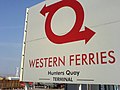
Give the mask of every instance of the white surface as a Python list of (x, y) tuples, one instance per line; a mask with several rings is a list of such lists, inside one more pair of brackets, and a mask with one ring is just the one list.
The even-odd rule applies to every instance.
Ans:
[[(65, 81), (64, 83), (73, 83), (94, 84), (120, 84), (120, 78), (119, 80), (120, 70), (120, 54), (119, 56), (120, 50), (120, 44), (119, 40), (120, 36), (120, 11), (119, 13), (120, 5), (120, 0), (114, 0), (116, 1), (110, 0), (80, 0), (79, 1), (82, 5), (84, 9), (85, 18), (84, 19), (84, 23), (82, 28), (83, 30), (85, 25), (86, 26), (93, 30), (96, 34), (90, 40), (87, 44), (84, 44), (84, 40), (80, 41), (63, 44), (55, 44), (50, 41), (47, 37), (45, 33), (45, 22), (47, 15), (46, 13), (46, 17), (45, 17), (39, 13), (43, 7), (45, 3), (46, 2), (43, 2), (37, 5), (30, 8), (29, 9), (28, 21), (27, 32), (26, 43), (25, 54), (24, 67), (23, 77), (22, 81), (46, 82), (63, 83), (63, 81), (53, 81), (53, 77), (72, 77), (73, 81), (74, 82), (69, 82)], [(96, 55), (96, 52), (100, 53), (101, 52), (108, 52), (112, 50), (115, 52), (112, 54), (115, 58), (115, 62), (113, 65), (107, 62), (111, 59), (106, 53), (106, 58), (103, 60), (108, 63), (106, 64), (105, 65), (101, 64), (81, 65), (76, 66), (74, 61), (70, 67), (69, 62), (69, 56), (72, 55), (80, 54), (80, 60), (82, 54), (86, 54), (93, 53)], [(54, 14), (54, 17), (52, 23), (53, 31), (57, 34), (59, 35), (67, 33), (67, 28), (65, 32), (64, 30), (65, 28), (64, 24), (70, 25), (69, 28), (73, 26), (74, 24), (75, 17), (74, 13), (71, 9), (67, 8), (62, 8)], [(61, 57), (65, 56), (66, 64), (64, 67), (63, 65), (56, 67), (47, 67), (39, 68), (33, 67), (35, 68), (30, 68), (29, 61), (30, 60), (53, 57)], [(64, 72), (64, 74), (66, 70), (75, 71), (80, 71), (80, 75), (78, 76), (73, 75), (69, 76), (65, 74), (64, 75), (48, 75), (48, 71), (56, 72), (57, 71)], [(77, 81), (77, 79), (91, 79), (95, 81)], [(68, 18), (64, 16), (62, 20), (60, 17), (61, 13), (65, 14), (63, 15), (65, 16), (69, 16)], [(66, 9), (70, 10), (70, 14), (64, 12)], [(41, 78), (47, 78), (51, 80), (38, 80)], [(70, 19), (72, 22), (68, 21), (69, 17), (74, 17)], [(47, 6), (51, 3), (47, 1)], [(62, 27), (61, 23), (64, 23)], [(99, 57), (99, 62), (100, 60), (100, 55)], [(82, 63), (81, 61), (78, 62)]]

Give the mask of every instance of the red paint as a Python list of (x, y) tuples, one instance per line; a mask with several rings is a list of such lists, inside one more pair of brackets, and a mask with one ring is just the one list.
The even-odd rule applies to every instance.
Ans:
[(49, 61), (48, 66), (48, 67), (52, 67), (52, 58), (51, 56), (48, 60), (49, 60), (48, 63)]
[(57, 66), (57, 57), (54, 57), (53, 60), (53, 65), (54, 67)]
[(116, 53), (112, 50), (108, 51), (106, 51), (93, 53), (89, 53), (85, 54), (86, 53), (82, 54), (74, 54), (69, 56), (69, 65), (72, 66), (79, 66), (83, 65), (81, 66), (86, 65), (101, 65), (114, 64), (116, 61), (114, 53)]
[(39, 59), (36, 59), (36, 68), (39, 68)]
[(99, 64), (99, 60), (98, 51), (96, 54), (96, 63)]
[(114, 64), (116, 60), (113, 54), (114, 54), (114, 51), (112, 50), (108, 52), (108, 56), (112, 59), (109, 60), (109, 63), (113, 64), (113, 62)]
[(29, 64), (30, 68), (41, 68), (48, 67), (52, 67), (65, 66), (65, 60), (66, 60), (65, 56), (61, 57), (51, 57), (45, 58), (41, 58), (30, 60), (29, 59)]
[(35, 66), (36, 61), (34, 60), (29, 60), (29, 62), (30, 68)]
[[(31, 60), (29, 60), (29, 64), (30, 68), (41, 68), (50, 67), (54, 67), (69, 66), (76, 66), (91, 65), (107, 65), (107, 64), (111, 65), (115, 63), (116, 61), (115, 55), (115, 51), (113, 50), (109, 50), (111, 51), (106, 51), (96, 52), (92, 53), (94, 52), (88, 53), (76, 54), (72, 54), (68, 56), (57, 56), (51, 57), (53, 56), (48, 57), (35, 59)], [(66, 62), (67, 61), (69, 62)]]
[(94, 57), (95, 59), (94, 54), (94, 53), (89, 53), (89, 64), (95, 64)]
[[(50, 41), (54, 43), (59, 44), (67, 43), (76, 41), (85, 40), (85, 44), (92, 38), (95, 33), (96, 32), (94, 32), (88, 28), (86, 27), (85, 26), (85, 30), (80, 32), (80, 30), (83, 24), (84, 18), (84, 11), (82, 5), (76, 0), (63, 0), (61, 1), (46, 7), (46, 4), (40, 12), (41, 14), (45, 16), (46, 13), (48, 13), (45, 23), (45, 31), (47, 36)], [(72, 29), (66, 34), (62, 36), (59, 36), (53, 33), (51, 26), (51, 22), (52, 18), (56, 11), (63, 7), (64, 7), (67, 6), (71, 8), (75, 11), (76, 17), (76, 21)]]
[(76, 60), (76, 64), (77, 66), (80, 65), (80, 61), (79, 63), (80, 59), (80, 54), (78, 54), (75, 56)]
[(82, 64), (83, 66), (85, 62), (85, 65), (88, 65), (87, 60), (87, 54), (82, 54)]
[(106, 52), (102, 52), (100, 53), (101, 57), (101, 64), (107, 64), (107, 61), (105, 61), (106, 57), (107, 59)]
[(71, 67), (73, 60), (74, 62), (74, 55), (70, 55), (70, 65)]

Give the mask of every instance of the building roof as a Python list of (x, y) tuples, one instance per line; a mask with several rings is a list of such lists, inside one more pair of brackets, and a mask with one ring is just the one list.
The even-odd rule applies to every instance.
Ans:
[(3, 80), (4, 78), (0, 76), (0, 80)]

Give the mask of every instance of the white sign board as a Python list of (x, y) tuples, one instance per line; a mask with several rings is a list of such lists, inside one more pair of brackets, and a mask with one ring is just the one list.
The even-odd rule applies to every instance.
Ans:
[(25, 33), (22, 57), (21, 72), (21, 81), (45, 82), (56, 83), (68, 83), (91, 84), (120, 84), (119, 74), (120, 76), (120, 41), (119, 43), (120, 35), (120, 11), (119, 13), (120, 5), (120, 0), (114, 0), (116, 1), (110, 0), (72, 0), (48, 0), (32, 7), (28, 9), (27, 21), (25, 27)]

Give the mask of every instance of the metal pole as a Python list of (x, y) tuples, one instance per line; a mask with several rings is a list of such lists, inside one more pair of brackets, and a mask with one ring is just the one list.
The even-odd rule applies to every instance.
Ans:
[[(65, 86), (65, 90), (79, 90), (79, 86), (81, 85), (78, 84), (66, 84)], [(84, 90), (83, 88), (82, 90)], [(81, 90), (81, 89), (80, 88), (80, 90)]]
[(87, 90), (92, 90), (92, 85), (91, 84), (87, 84)]
[(105, 84), (104, 86), (104, 90), (107, 90), (107, 86)]
[(87, 90), (87, 85), (86, 84), (82, 84), (81, 86), (81, 90)]
[(101, 90), (101, 85), (99, 85), (99, 90)]
[(83, 90), (81, 88), (82, 85), (80, 83), (79, 88), (79, 90)]

